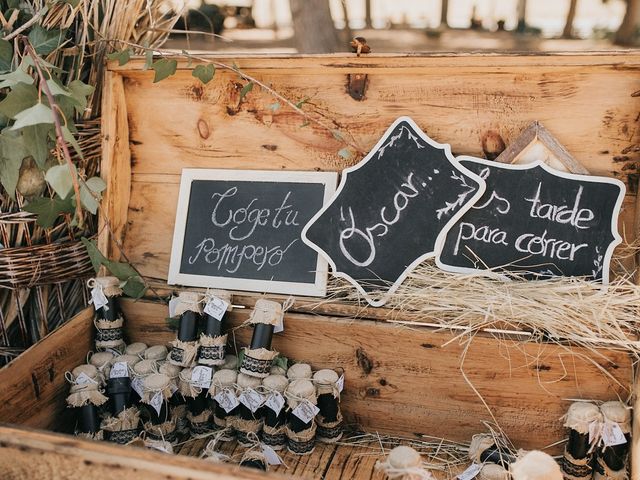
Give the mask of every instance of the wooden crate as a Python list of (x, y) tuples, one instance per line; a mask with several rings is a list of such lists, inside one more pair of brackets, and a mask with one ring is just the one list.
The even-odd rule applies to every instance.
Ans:
[[(295, 101), (310, 97), (303, 109), (317, 113), (366, 151), (398, 115), (410, 115), (435, 141), (451, 143), (454, 153), (482, 156), (482, 140), (490, 131), (499, 134), (507, 145), (531, 122), (539, 119), (591, 173), (620, 177), (628, 186), (620, 227), (628, 235), (634, 231), (638, 155), (628, 148), (640, 143), (638, 123), (640, 54), (631, 52), (592, 54), (498, 55), (237, 57), (215, 59), (238, 67)], [(484, 429), (482, 422), (495, 419), (519, 448), (541, 448), (562, 439), (565, 434), (559, 419), (574, 398), (627, 400), (633, 393), (633, 359), (623, 352), (603, 349), (597, 358), (584, 349), (524, 343), (518, 335), (499, 339), (479, 333), (467, 349), (454, 332), (402, 327), (389, 320), (403, 320), (397, 312), (337, 303), (314, 306), (314, 300), (299, 298), (285, 319), (286, 331), (274, 338), (274, 347), (291, 358), (309, 361), (315, 368), (344, 367), (346, 382), (342, 405), (348, 421), (371, 431), (407, 436), (426, 434), (463, 442)], [(213, 82), (203, 87), (181, 60), (177, 74), (157, 84), (139, 59), (121, 68), (111, 64), (105, 81), (103, 176), (109, 185), (102, 206), (99, 246), (112, 259), (126, 258), (153, 281), (154, 291), (164, 296), (173, 290), (166, 282), (181, 168), (189, 167), (251, 169), (340, 170), (356, 162), (337, 156), (341, 145), (328, 131), (309, 125), (284, 105), (276, 113), (269, 107), (275, 100), (256, 87), (239, 106), (238, 75), (218, 70)], [(93, 341), (90, 308), (0, 371), (0, 449), (1, 478), (79, 478), (115, 475), (119, 478), (266, 478), (263, 474), (130, 448), (90, 442), (44, 432), (64, 426), (65, 371), (82, 362)], [(305, 478), (374, 478), (372, 457), (359, 457), (353, 447), (327, 447), (291, 464), (288, 473)], [(166, 325), (167, 308), (150, 294), (143, 302), (123, 301), (128, 340), (163, 344), (175, 336)], [(348, 93), (350, 75), (368, 75), (364, 100), (354, 100)], [(251, 307), (259, 295), (237, 292), (233, 302)], [(239, 326), (250, 313), (249, 309), (233, 311), (232, 323)], [(251, 332), (240, 328), (235, 335), (236, 345), (245, 345)], [(634, 437), (633, 458), (640, 458), (639, 434)], [(631, 478), (640, 479), (636, 468)]]

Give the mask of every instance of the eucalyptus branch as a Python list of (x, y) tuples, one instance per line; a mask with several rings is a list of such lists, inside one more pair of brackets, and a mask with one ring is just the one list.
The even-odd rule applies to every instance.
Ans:
[(69, 169), (75, 195), (75, 212), (79, 225), (83, 225), (83, 216), (81, 203), (80, 190), (77, 177), (72, 159), (62, 131), (62, 125), (59, 116), (59, 108), (47, 83), (47, 79), (43, 73), (40, 64), (40, 60), (28, 38), (22, 35), (20, 39), (23, 43), (28, 55), (32, 58), (34, 66), (39, 78), (39, 85), (45, 93), (51, 110), (56, 133), (56, 141), (62, 150), (65, 159)]
[[(243, 79), (253, 83), (259, 86), (275, 98), (285, 104), (308, 121), (331, 133), (333, 137), (350, 147), (358, 154), (364, 155), (365, 153), (359, 146), (352, 142), (350, 142), (336, 129), (306, 112), (292, 101), (285, 97), (274, 89), (256, 78), (244, 72), (237, 67), (202, 56), (194, 55), (183, 51), (181, 55), (189, 59), (205, 62), (213, 65), (221, 69), (230, 71), (236, 73)], [(156, 53), (164, 57), (171, 56), (175, 56), (176, 52), (165, 50), (145, 47), (128, 41), (118, 40), (117, 43), (122, 44), (149, 52)], [(103, 41), (116, 43), (116, 41), (108, 40)], [(337, 131), (340, 135), (335, 135)]]
[(44, 6), (44, 7), (38, 10), (31, 19), (30, 19), (18, 28), (1, 39), (8, 41), (14, 38), (37, 22), (38, 22), (41, 17), (48, 11), (48, 7)]

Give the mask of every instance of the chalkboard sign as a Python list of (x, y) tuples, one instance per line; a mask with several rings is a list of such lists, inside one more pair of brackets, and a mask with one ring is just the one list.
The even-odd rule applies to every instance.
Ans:
[[(327, 258), (335, 275), (344, 278), (353, 283), (373, 306), (381, 306), (415, 266), (424, 259), (433, 256), (438, 244), (444, 240), (444, 234), (484, 191), (484, 181), (460, 165), (451, 154), (449, 145), (436, 143), (424, 134), (409, 117), (401, 117), (395, 121), (369, 154), (358, 164), (344, 171), (338, 190), (331, 201), (311, 220), (302, 233), (303, 240)], [(372, 298), (373, 291), (386, 291), (382, 298)]]
[(519, 272), (528, 278), (546, 278), (552, 276), (582, 276), (607, 283), (611, 256), (616, 245), (622, 242), (617, 230), (618, 216), (626, 188), (622, 182), (611, 178), (571, 174), (555, 170), (540, 161), (524, 165), (504, 164), (468, 157), (458, 157), (462, 164), (482, 177), (487, 182), (487, 188), (482, 198), (448, 231), (442, 251), (437, 258), (438, 265), (443, 269), (456, 272), (486, 271), (491, 268), (493, 273)]
[(322, 296), (326, 293), (327, 263), (318, 254), (303, 243), (300, 236), (302, 228), (333, 194), (337, 181), (337, 173), (183, 169), (182, 174), (168, 281), (172, 284), (267, 292)]

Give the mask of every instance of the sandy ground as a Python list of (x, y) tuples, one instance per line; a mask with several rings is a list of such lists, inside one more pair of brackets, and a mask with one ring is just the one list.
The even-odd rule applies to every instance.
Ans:
[[(508, 32), (497, 32), (462, 30), (444, 30), (439, 37), (428, 36), (424, 30), (413, 29), (370, 30), (355, 30), (352, 34), (365, 37), (373, 52), (382, 53), (393, 53), (448, 51), (576, 51), (613, 49), (618, 48), (608, 40), (589, 39), (585, 40), (547, 39), (529, 35), (519, 35)], [(201, 34), (179, 35), (169, 41), (166, 47), (170, 48), (203, 51), (283, 53), (296, 53), (291, 29), (275, 31), (267, 29), (235, 29), (225, 31), (222, 38), (216, 38), (210, 35)]]

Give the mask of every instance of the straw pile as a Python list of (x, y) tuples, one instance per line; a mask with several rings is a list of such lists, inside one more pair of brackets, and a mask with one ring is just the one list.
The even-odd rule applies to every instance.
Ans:
[[(551, 341), (583, 346), (591, 349), (602, 347), (627, 351), (640, 357), (640, 341), (636, 341), (639, 325), (640, 287), (634, 283), (632, 274), (620, 272), (606, 288), (583, 278), (557, 277), (543, 280), (527, 281), (515, 275), (512, 281), (505, 281), (478, 274), (455, 274), (442, 271), (431, 261), (426, 261), (412, 272), (384, 306), (390, 309), (388, 321), (416, 325), (422, 325), (456, 331), (462, 336), (483, 330), (492, 333), (520, 333), (530, 341)], [(351, 285), (334, 277), (329, 284), (329, 297), (364, 305), (364, 298)], [(621, 251), (624, 255), (637, 250), (637, 246), (632, 245)], [(624, 259), (619, 256), (616, 263), (618, 268)]]

